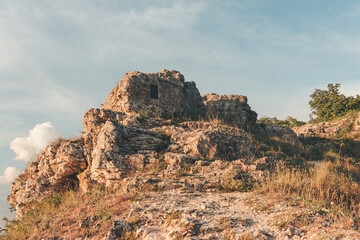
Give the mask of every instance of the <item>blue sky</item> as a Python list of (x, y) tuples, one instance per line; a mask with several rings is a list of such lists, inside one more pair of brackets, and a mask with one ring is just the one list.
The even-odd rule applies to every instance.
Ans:
[[(308, 106), (309, 96), (315, 88), (326, 88), (327, 83), (342, 83), (341, 91), (347, 95), (360, 94), (360, 3), (356, 1), (264, 0), (238, 1), (171, 1), (163, 0), (141, 1), (126, 1), (64, 0), (60, 1), (30, 0), (0, 0), (0, 176), (9, 165), (23, 170), (27, 165), (22, 161), (14, 161), (14, 154), (8, 146), (14, 138), (28, 136), (28, 131), (38, 123), (51, 122), (58, 132), (67, 137), (79, 134), (82, 129), (82, 116), (87, 109), (101, 106), (109, 93), (127, 71), (156, 72), (164, 68), (179, 70), (189, 80), (195, 81), (201, 93), (215, 92), (221, 94), (240, 94), (248, 96), (250, 106), (261, 116), (284, 118), (290, 115), (302, 120), (307, 120), (310, 110)], [(5, 195), (9, 193), (10, 184), (1, 184), (0, 189), (0, 214), (6, 214)]]

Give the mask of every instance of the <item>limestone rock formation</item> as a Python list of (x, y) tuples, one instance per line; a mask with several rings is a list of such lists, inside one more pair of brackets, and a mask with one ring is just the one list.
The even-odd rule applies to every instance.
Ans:
[(26, 210), (26, 206), (33, 201), (41, 200), (44, 196), (49, 195), (65, 187), (73, 187), (73, 185), (77, 185), (76, 175), (86, 169), (87, 165), (83, 152), (83, 139), (78, 139), (68, 140), (50, 145), (40, 154), (36, 157), (35, 161), (30, 164), (23, 174), (19, 175), (12, 185), (11, 190), (11, 194), (7, 199), (10, 205), (16, 208), (18, 217), (22, 215), (23, 210)]
[[(131, 126), (132, 124), (137, 125), (139, 120), (144, 123), (145, 121), (147, 126), (151, 126), (151, 119), (149, 123), (143, 118), (137, 118), (124, 115), (119, 113), (115, 114), (111, 114), (106, 118), (102, 118), (103, 121), (100, 120), (98, 115), (92, 115), (93, 112), (105, 114), (105, 110), (96, 109), (98, 110), (91, 110), (85, 114), (84, 129), (85, 154), (89, 167), (86, 172), (87, 179), (99, 183), (105, 183), (108, 187), (122, 179), (122, 174), (137, 166), (143, 166), (146, 160), (165, 148), (166, 144), (162, 135), (155, 131), (151, 131), (141, 128)], [(81, 185), (85, 187), (87, 183), (83, 182)], [(118, 118), (120, 115), (123, 119)], [(112, 116), (116, 118), (108, 118)], [(107, 113), (111, 113), (109, 110)]]
[(233, 160), (246, 157), (252, 154), (254, 150), (248, 134), (241, 130), (229, 127), (224, 129), (211, 124), (199, 124), (194, 126), (193, 122), (181, 124), (191, 129), (190, 130), (182, 129), (174, 130), (171, 135), (171, 143), (170, 148), (172, 152), (177, 152), (186, 154), (192, 156), (213, 160), (219, 159), (226, 160)]
[[(269, 170), (281, 166), (301, 167), (304, 159), (301, 154), (308, 154), (313, 149), (304, 141), (300, 142), (296, 134), (288, 127), (263, 124), (256, 124), (257, 114), (249, 107), (246, 96), (207, 94), (201, 97), (194, 82), (185, 82), (180, 72), (164, 70), (158, 73), (147, 74), (136, 72), (127, 73), (117, 87), (112, 90), (101, 109), (89, 109), (83, 117), (83, 135), (79, 138), (57, 141), (48, 146), (13, 183), (8, 201), (17, 211), (18, 221), (32, 219), (34, 211), (27, 211), (35, 206), (43, 206), (31, 202), (39, 201), (56, 192), (58, 196), (68, 189), (78, 189), (67, 194), (64, 201), (71, 200), (60, 205), (57, 219), (52, 215), (43, 222), (39, 219), (29, 223), (34, 230), (28, 239), (100, 239), (104, 240), (121, 239), (317, 239), (329, 231), (329, 224), (334, 224), (334, 229), (341, 229), (340, 236), (358, 237), (358, 230), (348, 229), (355, 221), (345, 223), (347, 230), (329, 221), (327, 214), (314, 214), (313, 207), (307, 211), (304, 204), (291, 204), (284, 198), (270, 198), (254, 193), (245, 193), (269, 176)], [(315, 136), (327, 134), (340, 133), (340, 129), (349, 128), (350, 132), (358, 133), (360, 126), (360, 114), (353, 118), (333, 123), (323, 123), (294, 129), (299, 136)], [(199, 118), (160, 118), (160, 116), (202, 114)], [(283, 217), (290, 221), (284, 225)]]
[(247, 103), (247, 97), (240, 95), (218, 95), (213, 93), (209, 93), (201, 97), (206, 107), (206, 112), (212, 115), (213, 117), (221, 119), (224, 123), (235, 126), (245, 129), (250, 127), (256, 124), (257, 115), (256, 112), (252, 111), (250, 107)]
[[(127, 73), (117, 87), (112, 90), (101, 109), (90, 109), (85, 113), (83, 121), (84, 132), (82, 138), (53, 143), (31, 163), (28, 169), (14, 181), (8, 201), (16, 209), (19, 218), (28, 204), (54, 192), (63, 190), (67, 187), (75, 186), (87, 192), (92, 185), (102, 184), (110, 189), (122, 189), (126, 192), (145, 187), (150, 183), (157, 182), (157, 188), (166, 189), (176, 188), (180, 185), (170, 177), (191, 168), (201, 170), (200, 176), (191, 178), (195, 189), (218, 186), (223, 181), (219, 174), (227, 175), (229, 168), (233, 177), (241, 176), (245, 186), (247, 180), (263, 175), (258, 170), (271, 165), (272, 158), (268, 158), (260, 163), (254, 162), (255, 157), (254, 136), (242, 129), (255, 124), (257, 114), (248, 106), (246, 97), (238, 95), (224, 95), (208, 94), (201, 97), (194, 83), (184, 81), (184, 77), (179, 72), (164, 70), (158, 73), (147, 74), (136, 72)], [(222, 119), (224, 124), (200, 121), (174, 122), (168, 119), (152, 118), (148, 116), (200, 112), (204, 110)], [(296, 142), (296, 137), (290, 129), (268, 127), (263, 130), (269, 135)], [(161, 180), (146, 175), (134, 177), (128, 175), (149, 171), (157, 172), (160, 168), (163, 176), (169, 176)], [(254, 173), (251, 177), (245, 177), (250, 170)]]

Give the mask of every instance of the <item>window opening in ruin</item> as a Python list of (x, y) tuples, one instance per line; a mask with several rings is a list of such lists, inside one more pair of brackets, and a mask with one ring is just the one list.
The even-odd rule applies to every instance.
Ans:
[(158, 86), (156, 85), (152, 85), (151, 83), (150, 88), (150, 98), (154, 99), (158, 99)]

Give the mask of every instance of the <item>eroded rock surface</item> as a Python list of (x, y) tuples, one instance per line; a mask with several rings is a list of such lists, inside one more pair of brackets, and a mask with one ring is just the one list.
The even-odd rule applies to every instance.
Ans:
[(33, 201), (39, 201), (44, 197), (53, 193), (78, 184), (77, 181), (76, 175), (87, 168), (87, 164), (83, 152), (83, 139), (77, 139), (62, 141), (48, 146), (42, 153), (37, 156), (34, 162), (30, 163), (28, 168), (13, 182), (11, 189), (11, 194), (7, 199), (10, 205), (14, 206), (17, 211), (17, 215), (21, 216), (27, 205)]
[[(86, 192), (92, 185), (103, 184), (110, 189), (121, 189), (127, 192), (155, 184), (158, 189), (175, 189), (182, 185), (172, 180), (172, 176), (178, 176), (190, 171), (201, 171), (193, 177), (189, 177), (195, 189), (224, 186), (222, 181), (232, 181), (241, 187), (247, 187), (247, 181), (253, 181), (262, 176), (263, 167), (270, 166), (275, 158), (268, 158), (257, 163), (253, 135), (243, 129), (250, 125), (256, 124), (256, 113), (249, 108), (246, 96), (208, 94), (201, 97), (194, 82), (184, 82), (184, 77), (177, 71), (164, 70), (160, 72), (147, 74), (136, 72), (127, 73), (117, 87), (112, 90), (101, 109), (91, 109), (85, 113), (83, 121), (84, 130), (82, 138), (53, 143), (31, 163), (26, 171), (16, 179), (12, 186), (11, 194), (8, 198), (9, 203), (17, 209), (20, 217), (28, 204), (35, 200), (40, 200), (45, 196), (57, 191), (61, 191), (68, 186), (75, 186)], [(221, 124), (214, 122), (190, 121), (177, 123), (170, 120), (147, 117), (143, 115), (167, 115), (177, 113), (195, 113), (202, 114), (204, 110), (222, 120)], [(297, 143), (291, 130), (282, 128), (277, 129), (269, 126), (264, 128), (267, 134)], [(133, 175), (143, 171), (147, 173), (152, 172), (166, 179), (154, 178), (146, 174), (134, 178)]]

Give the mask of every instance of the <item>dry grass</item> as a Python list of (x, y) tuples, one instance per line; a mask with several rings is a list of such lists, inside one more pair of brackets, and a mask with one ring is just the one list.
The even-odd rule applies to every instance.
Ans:
[(110, 227), (115, 216), (124, 215), (131, 201), (131, 196), (126, 196), (120, 193), (109, 193), (100, 187), (88, 193), (83, 193), (71, 190), (63, 193), (57, 193), (51, 196), (46, 197), (43, 201), (32, 203), (29, 209), (20, 220), (8, 220), (6, 225), (7, 231), (0, 239), (38, 239), (39, 236), (53, 237), (60, 236), (69, 239), (73, 239), (80, 236), (87, 236), (93, 238), (105, 234)]
[[(274, 173), (267, 180), (263, 185), (261, 189), (265, 192), (279, 193), (288, 196), (300, 196), (305, 199), (323, 202), (325, 207), (336, 217), (345, 216), (345, 215), (349, 216), (358, 217), (360, 212), (360, 186), (359, 182), (360, 178), (360, 168), (354, 164), (350, 160), (342, 161), (338, 159), (334, 162), (329, 161), (317, 164), (314, 166), (307, 169), (293, 169), (278, 167)], [(333, 155), (332, 157), (337, 157)]]

